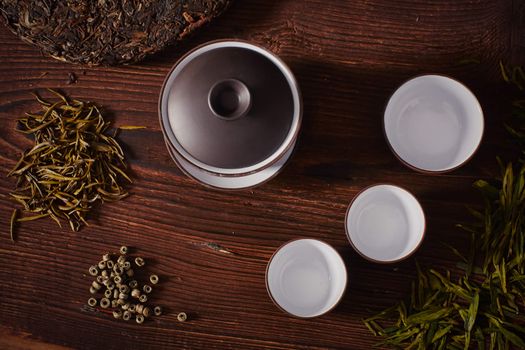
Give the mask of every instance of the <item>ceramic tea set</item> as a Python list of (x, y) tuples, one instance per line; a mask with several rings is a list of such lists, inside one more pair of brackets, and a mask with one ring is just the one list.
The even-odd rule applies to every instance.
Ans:
[[(293, 153), (301, 125), (303, 106), (298, 85), (291, 71), (282, 60), (264, 48), (240, 40), (219, 40), (199, 46), (182, 57), (169, 73), (161, 91), (159, 106), (160, 122), (169, 154), (183, 172), (205, 186), (226, 190), (235, 190), (253, 187), (268, 181), (279, 173)], [(484, 127), (483, 112), (477, 99), (467, 87), (454, 79), (439, 75), (420, 75), (405, 82), (391, 96), (385, 109), (383, 123), (385, 137), (394, 155), (404, 164), (417, 171), (434, 174), (454, 170), (469, 160), (480, 145)], [(331, 310), (343, 296), (348, 281), (344, 262), (336, 250), (326, 243), (315, 239), (297, 239), (284, 244), (270, 258), (266, 273), (266, 284), (269, 296), (278, 307), (291, 315), (304, 318), (317, 317)], [(346, 212), (345, 229), (350, 244), (364, 258), (377, 263), (392, 263), (406, 258), (416, 251), (423, 239), (425, 231), (425, 215), (419, 201), (407, 190), (391, 184), (378, 184), (363, 189), (351, 202)]]

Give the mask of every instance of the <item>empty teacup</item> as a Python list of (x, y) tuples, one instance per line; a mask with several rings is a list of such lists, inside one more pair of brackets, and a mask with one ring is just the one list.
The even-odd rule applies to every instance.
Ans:
[(423, 239), (425, 230), (425, 216), (421, 205), (413, 195), (404, 189), (393, 185), (381, 184), (367, 188), (358, 194), (350, 204), (347, 211), (345, 224), (347, 236), (351, 244), (358, 253), (367, 259), (375, 262), (386, 263), (399, 261), (411, 255), (419, 246)]
[(342, 297), (347, 283), (347, 274), (344, 262), (336, 250), (329, 245), (321, 241), (313, 239), (299, 239), (287, 243), (280, 247), (273, 255), (268, 264), (266, 274), (266, 284), (269, 295), (273, 302), (282, 310), (294, 316), (305, 318), (320, 316), (335, 307)]
[(427, 172), (443, 172), (450, 171), (462, 165), (472, 157), (481, 142), (484, 126), (483, 112), (479, 103), (474, 95), (466, 86), (455, 80), (444, 76), (436, 75), (424, 75), (412, 79), (401, 85), (394, 93), (389, 100), (384, 113), (384, 129), (387, 140), (393, 152), (402, 162), (416, 170)]

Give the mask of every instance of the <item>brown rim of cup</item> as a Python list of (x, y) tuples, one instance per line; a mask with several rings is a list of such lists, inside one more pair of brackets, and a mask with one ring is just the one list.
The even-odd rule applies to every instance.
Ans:
[(254, 174), (271, 166), (277, 161), (296, 144), (301, 128), (303, 116), (304, 105), (300, 88), (296, 78), (289, 66), (278, 56), (263, 46), (244, 40), (232, 38), (230, 39), (222, 39), (214, 40), (198, 45), (181, 56), (171, 67), (164, 80), (160, 91), (158, 105), (158, 114), (162, 133), (166, 140), (171, 146), (171, 142), (166, 132), (166, 128), (163, 121), (162, 114), (162, 105), (163, 97), (167, 82), (176, 67), (188, 56), (194, 52), (202, 48), (212, 44), (226, 42), (236, 42), (251, 45), (263, 50), (274, 57), (289, 74), (293, 78), (294, 86), (290, 86), (297, 91), (299, 101), (298, 110), (298, 118), (297, 127), (287, 147), (271, 162), (259, 168), (249, 172), (232, 174), (222, 174), (205, 169), (193, 163), (193, 161), (189, 159), (175, 149), (172, 149), (187, 161), (207, 173), (224, 177), (239, 177)]
[[(397, 159), (399, 161), (404, 165), (412, 170), (429, 175), (436, 175), (448, 173), (454, 171), (463, 166), (471, 160), (479, 150), (485, 133), (485, 122), (483, 109), (476, 95), (462, 82), (446, 74), (434, 73), (426, 73), (424, 74), (419, 74), (405, 80), (400, 84), (397, 87), (390, 95), (384, 107), (383, 112), (382, 124), (383, 134), (389, 149)], [(433, 171), (420, 168), (413, 165), (404, 160), (394, 149), (388, 138), (386, 131), (385, 118), (386, 109), (396, 91), (402, 86), (408, 82), (416, 78), (426, 76), (428, 75), (439, 76), (453, 80), (461, 85), (474, 96), (480, 107), (482, 114), (482, 131), (480, 140), (470, 156), (458, 165), (449, 169)]]
[[(295, 147), (292, 151), (288, 158), (282, 166), (271, 176), (263, 181), (251, 186), (236, 188), (226, 188), (214, 186), (207, 183), (203, 182), (196, 178), (185, 169), (179, 162), (175, 157), (172, 152), (173, 152), (166, 139), (164, 137), (164, 141), (171, 159), (174, 161), (177, 166), (183, 173), (185, 175), (198, 184), (211, 189), (218, 190), (226, 192), (232, 192), (239, 191), (256, 188), (270, 181), (279, 175), (290, 161), (290, 160), (295, 152)], [(251, 175), (250, 173), (246, 175)]]
[[(330, 312), (338, 306), (342, 300), (346, 292), (347, 287), (348, 283), (348, 272), (345, 264), (343, 259), (341, 255), (334, 247), (323, 240), (313, 238), (305, 237), (300, 238), (296, 238), (288, 241), (280, 245), (273, 253), (267, 263), (265, 271), (265, 284), (268, 295), (272, 302), (278, 309), (287, 314), (295, 318), (302, 319), (311, 319), (319, 317), (324, 315)], [(337, 301), (334, 305), (324, 312), (318, 315), (312, 316), (299, 316), (291, 313), (280, 306), (274, 298), (270, 290), (268, 283), (268, 273), (269, 267), (275, 255), (285, 246), (291, 243), (300, 240), (314, 240), (322, 243), (332, 248), (339, 257), (343, 263), (343, 266), (347, 277), (341, 295)]]
[[(426, 235), (427, 225), (426, 215), (422, 205), (419, 200), (412, 192), (401, 186), (390, 183), (375, 183), (377, 184), (370, 185), (360, 190), (354, 197), (350, 202), (347, 208), (345, 216), (344, 224), (345, 228), (345, 232), (347, 239), (354, 250), (363, 258), (369, 261), (380, 264), (394, 264), (402, 261), (407, 259), (413, 255), (419, 249), (423, 242)], [(348, 228), (348, 222), (349, 212), (356, 199), (363, 193), (367, 190), (376, 186), (381, 186), (386, 185), (396, 187), (405, 191), (409, 193), (416, 201), (421, 209), (423, 213), (424, 221), (424, 225), (422, 235), (420, 240), (414, 249), (410, 253), (405, 256), (398, 259), (393, 260), (389, 261), (385, 261), (374, 259), (369, 257), (365, 254), (360, 251), (354, 244), (350, 236)]]

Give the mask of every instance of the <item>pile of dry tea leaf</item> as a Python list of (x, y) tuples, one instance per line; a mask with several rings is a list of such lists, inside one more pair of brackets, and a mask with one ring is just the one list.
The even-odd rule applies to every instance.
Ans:
[[(136, 278), (135, 269), (141, 269), (145, 264), (144, 258), (138, 257), (133, 258), (127, 255), (129, 249), (125, 246), (120, 247), (120, 255), (107, 253), (102, 256), (102, 260), (89, 268), (89, 274), (95, 278), (90, 287), (90, 293), (94, 296), (88, 299), (88, 305), (93, 308), (98, 306), (102, 309), (107, 309), (111, 310), (114, 318), (129, 321), (133, 316), (138, 324), (142, 324), (146, 319), (153, 315), (158, 316), (162, 315), (162, 310), (160, 306), (150, 307), (147, 303), (155, 287), (159, 282), (159, 278), (156, 274), (149, 275), (149, 282), (141, 284)], [(177, 319), (186, 321), (186, 313), (180, 313)]]
[(229, 6), (232, 0), (52, 0), (0, 0), (0, 18), (3, 17), (8, 28), (22, 39), (39, 47), (42, 53), (63, 61), (94, 65), (104, 64), (111, 65), (136, 62), (148, 55), (159, 51), (169, 44), (183, 39), (200, 27), (216, 18)]
[(132, 181), (124, 171), (126, 166), (122, 149), (114, 138), (106, 134), (109, 124), (104, 119), (100, 111), (95, 104), (67, 98), (57, 92), (49, 90), (58, 97), (57, 101), (46, 101), (35, 95), (41, 107), (41, 111), (37, 113), (26, 113), (26, 116), (18, 120), (19, 131), (33, 138), (34, 144), (32, 148), (24, 151), (16, 165), (9, 175), (17, 178), (16, 189), (11, 195), (31, 216), (19, 217), (17, 209), (13, 213), (11, 223), (11, 236), (12, 240), (15, 223), (47, 217), (51, 218), (61, 226), (61, 220), (67, 221), (73, 231), (77, 231), (83, 224), (87, 225), (86, 216), (97, 202), (120, 200), (128, 195), (122, 184), (122, 180)]

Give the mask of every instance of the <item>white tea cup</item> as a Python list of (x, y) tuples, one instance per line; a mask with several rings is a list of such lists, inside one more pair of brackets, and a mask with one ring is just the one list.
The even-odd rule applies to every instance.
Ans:
[(350, 204), (346, 214), (345, 225), (347, 237), (350, 243), (359, 254), (370, 261), (381, 263), (390, 263), (399, 261), (406, 258), (416, 251), (424, 237), (426, 223), (423, 210), (417, 199), (408, 191), (400, 187), (387, 184), (381, 184), (366, 188), (357, 195)]
[(384, 111), (384, 130), (387, 141), (394, 154), (406, 165), (417, 171), (435, 173), (451, 171), (466, 163), (474, 154), (480, 145), (484, 128), (483, 111), (476, 97), (465, 85), (451, 78), (439, 75), (424, 75), (413, 78), (401, 85), (390, 98)]
[(326, 313), (334, 308), (342, 298), (347, 284), (347, 274), (344, 262), (336, 250), (326, 243), (315, 239), (297, 239), (289, 242), (278, 248), (268, 262), (266, 273), (266, 284), (268, 293), (272, 301), (283, 311), (297, 317), (304, 318), (316, 317)]

